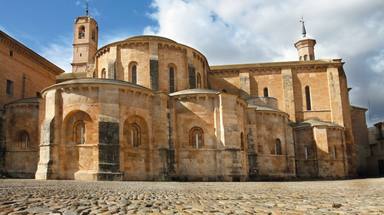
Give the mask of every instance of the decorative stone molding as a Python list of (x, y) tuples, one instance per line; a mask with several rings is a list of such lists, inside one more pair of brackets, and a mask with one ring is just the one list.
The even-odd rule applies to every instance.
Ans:
[(0, 36), (2, 39), (1, 38), (0, 42), (7, 46), (14, 51), (25, 56), (25, 57), (30, 59), (35, 63), (36, 63), (45, 68), (49, 71), (54, 75), (58, 75), (65, 72), (65, 71), (55, 65), (38, 54), (21, 43), (4, 33), (4, 32), (0, 31)]

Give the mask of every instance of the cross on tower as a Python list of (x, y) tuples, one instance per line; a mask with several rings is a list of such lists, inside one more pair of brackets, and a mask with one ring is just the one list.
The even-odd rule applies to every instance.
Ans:
[(86, 16), (89, 16), (89, 9), (88, 0), (85, 0), (85, 5), (86, 3), (85, 7), (86, 5), (86, 10), (85, 13), (86, 11)]
[(303, 37), (306, 37), (306, 33), (305, 22), (302, 16), (300, 20), (300, 21), (302, 24), (302, 33)]

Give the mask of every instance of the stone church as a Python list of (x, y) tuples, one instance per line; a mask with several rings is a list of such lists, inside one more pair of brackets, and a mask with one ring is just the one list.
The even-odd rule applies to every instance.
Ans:
[[(10, 174), (25, 173), (38, 179), (111, 180), (172, 180), (195, 181), (236, 181), (303, 178), (343, 178), (357, 176), (356, 148), (359, 143), (354, 139), (359, 130), (353, 131), (353, 123), (366, 126), (364, 117), (352, 122), (352, 113), (364, 115), (364, 109), (350, 106), (347, 81), (342, 59), (327, 59), (319, 60), (314, 57), (316, 40), (306, 37), (303, 23), (303, 37), (294, 44), (298, 52), (298, 61), (210, 66), (205, 56), (196, 49), (166, 38), (155, 36), (136, 36), (98, 48), (98, 25), (95, 19), (87, 15), (75, 19), (74, 31), (72, 73), (64, 73), (56, 77), (56, 83), (43, 89), (35, 105), (27, 108), (21, 105), (12, 105), (12, 120), (6, 117), (6, 125), (16, 131), (27, 131), (28, 126), (37, 126), (35, 138), (20, 138), (17, 132), (6, 141), (7, 145), (29, 145), (39, 149), (35, 153), (15, 155), (5, 150), (5, 171)], [(18, 162), (29, 162), (28, 166), (13, 167)], [(31, 111), (38, 117), (24, 117)]]

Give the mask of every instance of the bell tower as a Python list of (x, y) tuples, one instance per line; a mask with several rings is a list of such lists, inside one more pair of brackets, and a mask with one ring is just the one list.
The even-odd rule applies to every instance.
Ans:
[(86, 72), (88, 65), (94, 63), (94, 59), (98, 46), (98, 25), (95, 19), (89, 16), (88, 9), (88, 3), (86, 6), (86, 15), (84, 16), (77, 17), (74, 24), (74, 29), (73, 52), (73, 60), (71, 64), (73, 73), (82, 72)]
[(300, 61), (304, 61), (315, 60), (314, 47), (316, 43), (316, 40), (309, 38), (306, 35), (306, 30), (303, 18), (299, 21), (302, 23), (302, 33), (303, 37), (294, 44), (298, 52), (299, 58)]

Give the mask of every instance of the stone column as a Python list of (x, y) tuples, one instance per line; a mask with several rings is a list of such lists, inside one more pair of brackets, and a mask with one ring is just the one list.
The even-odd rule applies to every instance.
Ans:
[(294, 94), (293, 85), (292, 70), (289, 68), (285, 69), (283, 69), (281, 70), (283, 85), (284, 106), (285, 110), (284, 111), (289, 114), (289, 119), (292, 121), (296, 121), (295, 109), (295, 105)]
[(158, 52), (158, 44), (153, 42), (150, 42), (149, 44), (150, 62), (150, 89), (157, 91), (160, 89), (159, 86), (159, 71)]
[[(43, 101), (43, 105), (41, 107), (44, 105), (44, 112), (42, 117), (44, 118), (40, 126), (40, 144), (39, 161), (37, 169), (35, 176), (35, 179), (41, 179), (43, 180), (52, 179), (52, 175), (53, 173), (52, 168), (54, 160), (53, 149), (54, 142), (51, 142), (51, 135), (54, 135), (55, 126), (51, 130), (51, 123), (56, 123), (53, 121), (57, 112), (56, 110), (59, 100), (57, 97), (62, 95), (55, 90), (47, 91), (47, 92)], [(59, 161), (55, 161), (56, 163)]]
[(328, 67), (327, 70), (329, 90), (330, 103), (331, 115), (332, 122), (342, 126), (345, 128), (345, 143), (347, 155), (347, 167), (349, 176), (355, 177), (357, 172), (356, 171), (356, 148), (353, 137), (352, 132), (351, 121), (350, 106), (347, 91), (346, 80), (340, 79), (344, 77), (339, 77), (339, 69), (336, 67)]
[[(246, 126), (247, 132), (246, 130), (247, 136), (247, 141), (248, 149), (247, 147), (248, 155), (247, 153), (248, 161), (248, 180), (252, 180), (256, 179), (258, 171), (257, 154), (257, 145), (256, 141), (257, 135), (256, 130), (257, 132), (257, 126), (255, 123), (251, 123)], [(248, 116), (254, 118), (254, 114), (249, 114), (251, 112), (255, 112), (252, 110), (248, 110)], [(248, 119), (248, 120), (253, 122), (255, 120), (253, 119)]]
[(247, 98), (251, 95), (250, 82), (250, 76), (249, 72), (241, 72), (239, 73), (240, 85), (240, 90), (241, 95), (243, 98)]
[[(175, 170), (175, 153), (172, 130), (173, 130), (172, 123), (174, 119), (173, 114), (173, 101), (170, 101), (167, 93), (163, 92), (157, 92), (153, 98), (152, 118), (153, 128), (148, 132), (152, 132), (154, 138), (150, 140), (152, 140), (149, 146), (150, 154), (150, 161), (152, 173), (152, 177), (156, 180), (166, 180), (171, 177)], [(159, 161), (157, 162), (151, 162), (154, 161)]]
[(223, 93), (219, 94), (220, 114), (220, 140), (223, 145), (223, 149), (221, 157), (222, 173), (225, 181), (239, 180), (243, 180), (244, 176), (243, 174), (242, 157), (240, 142), (240, 130), (238, 122), (239, 121), (237, 113), (237, 97), (229, 94)]
[(118, 171), (120, 170), (119, 159), (119, 155), (120, 150), (119, 143), (119, 123), (117, 122), (99, 121), (99, 160), (97, 180), (122, 180), (122, 174)]
[(4, 113), (2, 109), (0, 109), (0, 174), (4, 172), (5, 172), (5, 153), (6, 149), (5, 140), (5, 120), (3, 115)]
[(338, 68), (334, 67), (330, 67), (328, 68), (327, 69), (328, 82), (329, 94), (330, 101), (331, 117), (331, 121), (339, 125), (344, 126), (343, 114), (343, 110), (340, 85), (339, 75)]
[(118, 102), (119, 100), (119, 92), (118, 88), (105, 88), (101, 91), (99, 91), (100, 113), (98, 127), (99, 140), (98, 151), (98, 168), (97, 173), (96, 180), (122, 180), (122, 175), (120, 171), (120, 164), (119, 160), (120, 154), (119, 136), (120, 132), (119, 124), (120, 118), (120, 107)]
[(313, 127), (313, 128), (315, 143), (314, 147), (316, 157), (316, 161), (315, 161), (317, 169), (317, 177), (326, 177), (329, 173), (328, 174), (329, 169), (325, 165), (324, 160), (326, 160), (326, 155), (330, 154), (329, 153), (328, 140), (328, 135), (327, 128), (322, 126)]

